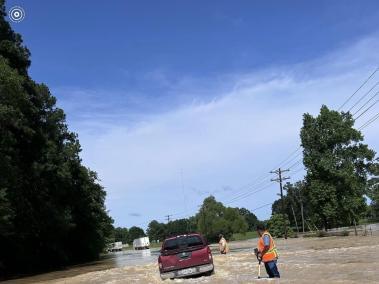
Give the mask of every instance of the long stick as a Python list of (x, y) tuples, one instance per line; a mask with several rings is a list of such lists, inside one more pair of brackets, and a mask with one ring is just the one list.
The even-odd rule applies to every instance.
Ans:
[(261, 276), (261, 263), (259, 260), (258, 269), (258, 279), (262, 278), (261, 277), (260, 274)]

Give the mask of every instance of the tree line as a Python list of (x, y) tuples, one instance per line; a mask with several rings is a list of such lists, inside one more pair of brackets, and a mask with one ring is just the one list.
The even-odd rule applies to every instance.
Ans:
[(259, 222), (258, 218), (246, 208), (233, 208), (224, 206), (222, 203), (217, 201), (213, 195), (205, 198), (199, 211), (195, 215), (188, 218), (184, 218), (170, 221), (166, 223), (160, 222), (153, 220), (149, 223), (145, 234), (142, 228), (136, 227), (132, 227), (128, 230), (127, 228), (115, 228), (113, 235), (112, 241), (122, 241), (131, 244), (134, 239), (147, 235), (152, 242), (160, 242), (170, 236), (192, 232), (200, 232), (210, 241), (218, 241), (218, 235), (222, 234), (229, 240), (234, 233), (245, 233), (248, 231), (254, 231), (256, 226)]
[(24, 46), (20, 35), (15, 33), (5, 19), (6, 15), (4, 0), (0, 0), (0, 278), (14, 274), (35, 272), (60, 267), (69, 264), (96, 259), (104, 247), (107, 238), (112, 231), (112, 219), (108, 216), (104, 203), (106, 193), (98, 182), (96, 173), (83, 166), (79, 154), (81, 150), (77, 135), (69, 130), (66, 123), (64, 111), (56, 106), (56, 99), (50, 92), (46, 85), (35, 82), (28, 74), (28, 69), (31, 63), (29, 50)]

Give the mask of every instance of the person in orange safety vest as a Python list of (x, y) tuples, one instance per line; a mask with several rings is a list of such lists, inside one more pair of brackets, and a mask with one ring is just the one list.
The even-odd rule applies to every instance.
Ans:
[(277, 267), (277, 263), (278, 255), (274, 240), (270, 234), (266, 229), (264, 225), (260, 224), (256, 228), (259, 236), (257, 252), (257, 258), (263, 262), (265, 266), (266, 271), (270, 278), (280, 278), (280, 274)]

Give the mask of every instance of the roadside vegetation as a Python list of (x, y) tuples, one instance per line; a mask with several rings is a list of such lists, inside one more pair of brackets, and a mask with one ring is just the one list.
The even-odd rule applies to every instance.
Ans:
[(98, 181), (96, 173), (83, 166), (79, 155), (81, 148), (76, 134), (69, 130), (66, 123), (64, 111), (56, 106), (56, 99), (50, 92), (46, 85), (35, 82), (28, 74), (28, 69), (31, 63), (29, 50), (24, 46), (20, 35), (13, 32), (6, 19), (4, 0), (0, 0), (0, 253), (0, 278), (14, 274), (29, 273), (57, 268), (69, 264), (87, 261), (96, 259), (104, 247), (108, 236), (112, 230), (112, 219), (108, 216), (104, 203), (106, 193)]

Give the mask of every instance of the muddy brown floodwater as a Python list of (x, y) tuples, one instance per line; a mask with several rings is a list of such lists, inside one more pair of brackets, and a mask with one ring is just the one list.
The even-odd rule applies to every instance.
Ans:
[[(379, 283), (379, 231), (372, 236), (360, 236), (317, 238), (301, 238), (284, 240), (280, 239), (276, 242), (280, 255), (278, 266), (282, 277), (280, 283)], [(257, 280), (258, 266), (255, 256), (251, 253), (256, 244), (256, 240), (249, 240), (230, 243), (231, 253), (227, 255), (214, 254), (215, 275), (192, 278), (161, 281), (159, 275), (156, 261), (157, 255), (153, 254), (147, 264), (136, 264), (115, 268), (89, 272), (73, 276), (51, 279), (51, 275), (44, 280), (43, 275), (10, 282), (35, 283), (74, 283), (89, 283), (93, 284), (114, 283), (245, 283), (272, 282), (267, 279)], [(262, 266), (263, 277), (265, 276), (264, 267)]]

